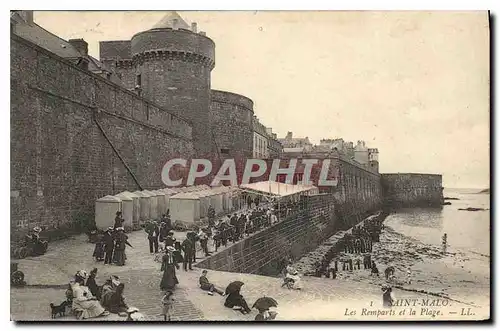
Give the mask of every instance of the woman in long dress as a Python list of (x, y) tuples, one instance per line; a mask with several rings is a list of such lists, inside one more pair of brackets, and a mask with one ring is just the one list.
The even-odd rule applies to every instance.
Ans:
[(117, 288), (120, 284), (119, 278), (115, 276), (111, 276), (105, 283), (102, 287), (101, 296), (101, 300), (100, 302), (103, 307), (108, 307), (110, 304), (111, 299)]
[(173, 290), (179, 282), (176, 276), (176, 269), (179, 269), (179, 266), (175, 260), (174, 255), (175, 249), (171, 246), (166, 246), (166, 254), (163, 256), (162, 261), (161, 271), (163, 271), (163, 276), (160, 285), (160, 289), (163, 291)]
[(124, 227), (120, 227), (115, 230), (117, 231), (116, 235), (115, 254), (114, 258), (115, 262), (118, 266), (122, 266), (125, 265), (126, 255), (125, 250), (127, 245), (131, 247), (132, 247), (128, 241), (128, 237), (124, 232)]
[(125, 284), (121, 283), (116, 287), (116, 290), (111, 294), (110, 299), (108, 302), (108, 306), (106, 308), (112, 313), (119, 314), (117, 313), (126, 312), (128, 308), (128, 307), (123, 296), (124, 285)]
[(88, 288), (84, 284), (87, 277), (86, 271), (82, 270), (75, 275), (75, 282), (72, 287), (73, 291), (73, 310), (78, 313), (78, 319), (85, 319), (108, 315), (110, 313), (104, 309), (99, 302), (96, 297), (94, 297)]

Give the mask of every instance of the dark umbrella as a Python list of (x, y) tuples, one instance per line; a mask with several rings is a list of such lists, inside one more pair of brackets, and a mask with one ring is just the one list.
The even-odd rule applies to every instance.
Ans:
[(268, 310), (271, 307), (277, 307), (278, 305), (277, 301), (274, 299), (270, 297), (262, 297), (258, 299), (257, 299), (252, 308), (255, 308), (260, 311)]
[(240, 291), (242, 286), (244, 285), (244, 283), (240, 281), (233, 281), (235, 282), (231, 282), (227, 287), (225, 293), (228, 294), (234, 293)]

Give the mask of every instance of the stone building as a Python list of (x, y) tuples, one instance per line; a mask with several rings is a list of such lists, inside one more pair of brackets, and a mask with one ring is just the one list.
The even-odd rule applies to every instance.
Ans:
[[(100, 41), (100, 60), (115, 70), (127, 88), (135, 91), (142, 96), (159, 104), (190, 121), (193, 127), (193, 142), (197, 156), (215, 156), (219, 159), (230, 157), (253, 157), (256, 137), (253, 121), (254, 109), (253, 101), (245, 96), (231, 92), (211, 89), (211, 72), (215, 66), (215, 43), (203, 32), (198, 30), (197, 22), (190, 25), (176, 12), (171, 12), (149, 30), (137, 33), (131, 40), (119, 41)], [(267, 147), (262, 147), (260, 154), (265, 155)]]
[(294, 138), (293, 136), (293, 132), (288, 132), (285, 138), (281, 138), (277, 140), (283, 145), (284, 151), (289, 148), (301, 148), (303, 151), (308, 152), (313, 148), (313, 144), (310, 142), (308, 137), (302, 138)]
[(255, 115), (253, 118), (253, 157), (260, 159), (265, 159), (269, 157), (268, 143), (269, 139), (267, 131), (265, 126), (259, 122), (259, 120)]
[(122, 41), (100, 41), (100, 60), (107, 65), (115, 69), (127, 88), (134, 89), (143, 97), (156, 103), (177, 115), (185, 117), (192, 124), (193, 132), (193, 143), (196, 154), (200, 156), (217, 155), (214, 135), (207, 128), (210, 122), (210, 98), (211, 72), (215, 66), (215, 43), (205, 33), (197, 31), (196, 22), (190, 27), (177, 13), (172, 12), (155, 25), (149, 30), (136, 33), (130, 40)]
[(244, 96), (225, 91), (211, 90), (210, 117), (210, 126), (216, 142), (216, 146), (222, 159), (239, 157), (243, 158), (252, 157), (253, 153), (253, 137), (254, 133), (253, 124), (254, 105), (252, 100)]
[(272, 128), (266, 128), (266, 129), (268, 136), (268, 145), (269, 157), (274, 158), (279, 158), (283, 153), (283, 147), (279, 141), (278, 142), (277, 134), (272, 132)]
[[(179, 158), (205, 157), (220, 159), (237, 155), (253, 157), (253, 101), (246, 97), (232, 92), (211, 90), (211, 72), (215, 65), (215, 43), (202, 32), (198, 32), (196, 23), (189, 25), (175, 12), (169, 14), (149, 30), (137, 33), (129, 40), (100, 42), (100, 60), (88, 55), (88, 44), (82, 39), (64, 40), (34, 23), (32, 11), (13, 11), (10, 18), (11, 29), (11, 223), (14, 234), (36, 225), (52, 228), (78, 228), (84, 223), (94, 220), (94, 204), (96, 199), (121, 192), (164, 187), (161, 176), (163, 166), (168, 159)], [(182, 173), (173, 173), (173, 178)]]
[(275, 158), (279, 157), (282, 153), (283, 149), (280, 142), (277, 139), (277, 134), (272, 132), (272, 128), (266, 128), (259, 120), (257, 116), (253, 116), (253, 157), (261, 159), (271, 158)]

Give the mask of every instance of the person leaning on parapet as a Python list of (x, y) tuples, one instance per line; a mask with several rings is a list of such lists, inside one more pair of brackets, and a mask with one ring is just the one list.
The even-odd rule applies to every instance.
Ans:
[(271, 224), (270, 225), (272, 226), (278, 223), (278, 219), (274, 212), (271, 215), (270, 222)]

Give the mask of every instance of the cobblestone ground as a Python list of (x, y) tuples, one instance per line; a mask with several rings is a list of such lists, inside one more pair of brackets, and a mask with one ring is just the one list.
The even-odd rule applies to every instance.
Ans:
[[(150, 321), (161, 320), (161, 294), (159, 287), (161, 277), (160, 266), (149, 252), (148, 244), (145, 232), (134, 232), (129, 235), (129, 241), (135, 248), (127, 248), (127, 265), (122, 267), (114, 266), (105, 266), (92, 260), (93, 245), (86, 242), (85, 235), (51, 244), (47, 255), (18, 261), (19, 269), (25, 273), (28, 285), (64, 285), (80, 269), (90, 270), (94, 267), (99, 268), (97, 281), (100, 285), (111, 274), (119, 276), (125, 285), (125, 297), (128, 304), (137, 307)], [(346, 315), (346, 309), (358, 309), (358, 315), (362, 308), (381, 308), (381, 292), (379, 287), (354, 281), (323, 279), (304, 277), (302, 291), (282, 289), (280, 279), (262, 276), (213, 271), (209, 271), (208, 279), (222, 290), (232, 281), (239, 280), (244, 282), (242, 293), (251, 307), (258, 297), (267, 296), (275, 298), (279, 302), (278, 320), (337, 320), (362, 319), (377, 320), (394, 317), (365, 317)], [(212, 296), (198, 288), (198, 280), (201, 270), (194, 268), (194, 270), (185, 272), (180, 269), (177, 273), (180, 283), (174, 294), (175, 300), (172, 314), (173, 320), (213, 320), (217, 321), (232, 320), (253, 320), (256, 314), (255, 310), (247, 316), (223, 306), (224, 298), (216, 294)], [(64, 298), (64, 289), (27, 287), (19, 289), (11, 289), (11, 320), (50, 320), (50, 303), (59, 304)], [(396, 298), (428, 298), (423, 295), (395, 290)], [(116, 315), (110, 315), (99, 320), (124, 320)], [(183, 239), (184, 233), (176, 233), (177, 239)], [(73, 320), (70, 316), (60, 320)], [(202, 258), (200, 251), (197, 257)]]
[[(129, 234), (129, 241), (134, 248), (127, 247), (127, 262), (125, 266), (105, 265), (101, 262), (95, 262), (92, 258), (94, 245), (86, 242), (86, 236), (83, 235), (52, 243), (47, 253), (42, 256), (13, 261), (19, 263), (18, 269), (25, 273), (25, 280), (28, 285), (41, 285), (58, 286), (66, 284), (78, 270), (84, 269), (90, 271), (94, 266), (98, 268), (97, 283), (102, 284), (109, 275), (116, 275), (126, 284), (125, 291), (125, 297), (129, 305), (137, 307), (150, 320), (162, 320), (161, 311), (161, 293), (159, 289), (159, 284), (161, 279), (160, 264), (154, 261), (154, 255), (150, 254), (147, 236), (143, 231), (137, 231)], [(43, 320), (50, 319), (50, 303), (58, 304), (64, 300), (65, 289), (59, 288), (35, 288), (30, 286), (21, 289), (11, 288), (11, 320)], [(175, 293), (176, 297), (176, 306), (173, 310), (173, 320), (194, 320), (201, 319), (203, 315), (190, 301), (187, 297), (182, 280), (183, 271), (178, 271), (178, 277), (181, 283)], [(100, 318), (106, 320), (122, 320), (116, 315)], [(176, 232), (175, 237), (179, 240), (183, 240), (186, 233)], [(202, 252), (197, 250), (197, 257), (202, 259)], [(68, 317), (60, 319), (72, 320)]]

